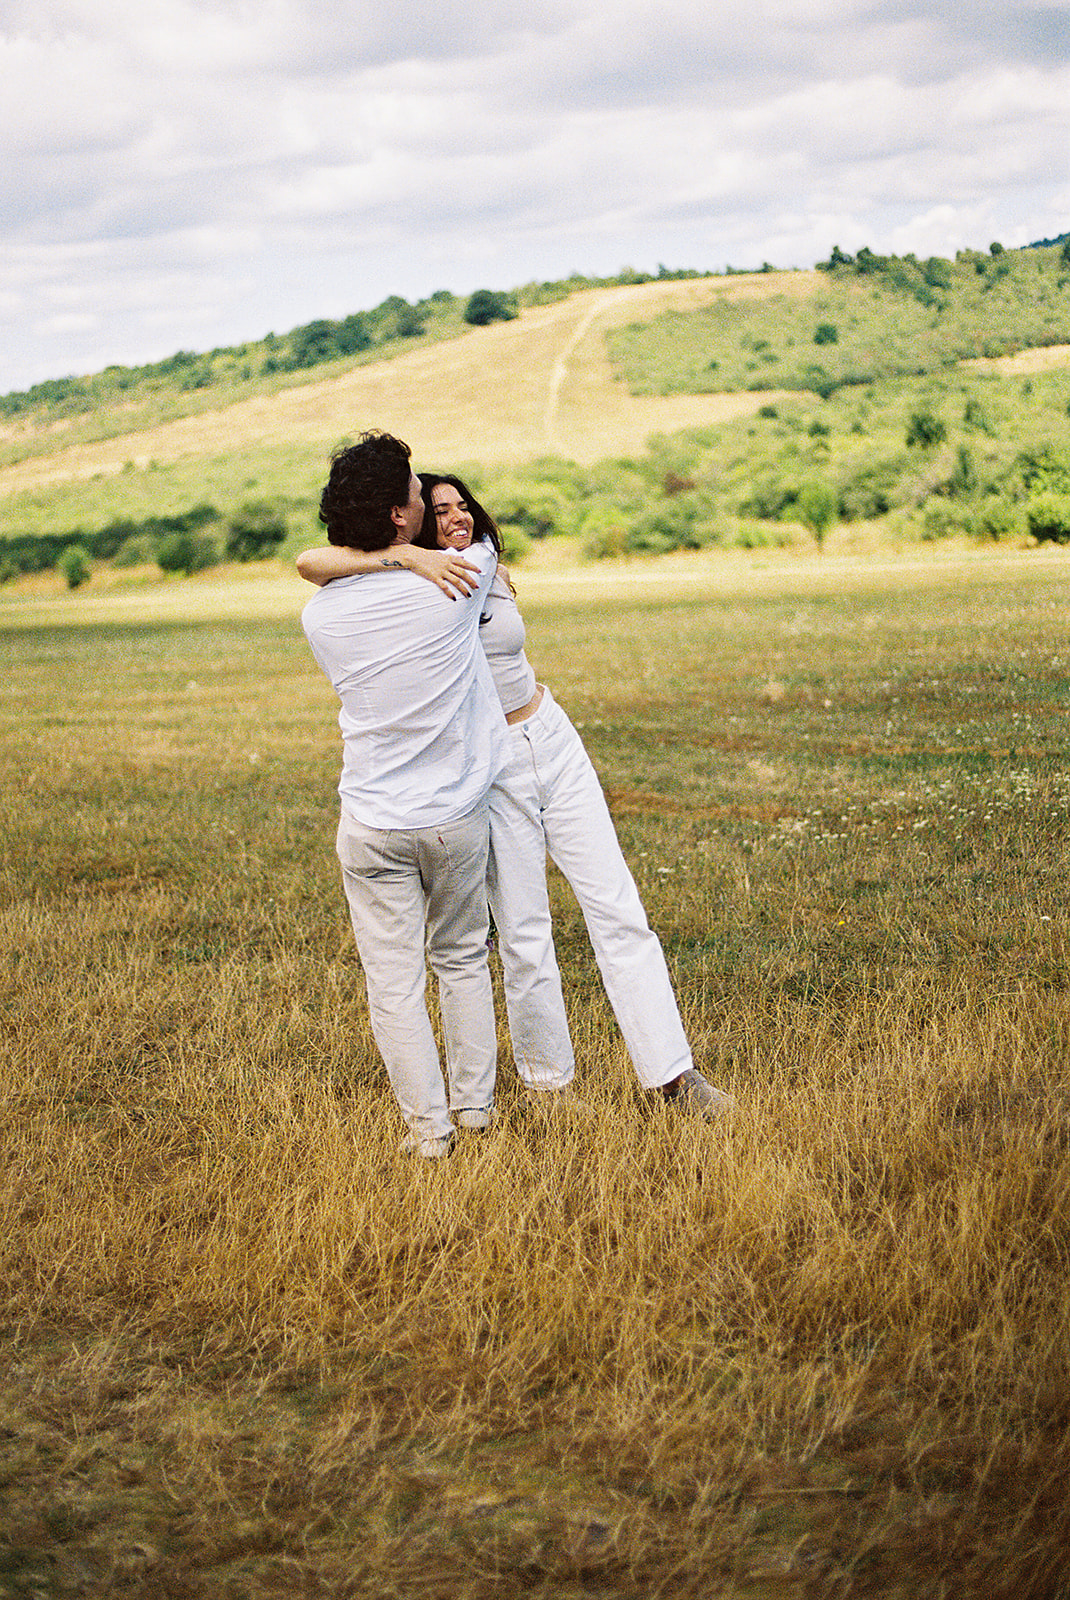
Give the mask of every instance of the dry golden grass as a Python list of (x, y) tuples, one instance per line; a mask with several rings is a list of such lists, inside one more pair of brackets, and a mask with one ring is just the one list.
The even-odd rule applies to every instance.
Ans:
[(653, 921), (663, 935), (699, 1060), (739, 1101), (719, 1127), (683, 1122), (640, 1098), (597, 982), (577, 911), (556, 876), (551, 886), (580, 1068), (576, 1109), (545, 1121), (519, 1091), (502, 1034), (501, 1123), (442, 1164), (413, 1164), (396, 1153), (400, 1124), (373, 1051), (332, 853), (337, 754), (333, 704), (296, 627), (294, 586), (243, 585), (244, 615), (227, 608), (221, 585), (162, 588), (161, 610), (132, 616), (120, 596), (4, 604), (0, 798), (7, 845), (0, 883), (3, 1312), (1, 1592), (18, 1596), (605, 1595), (1056, 1596), (1070, 1583), (1067, 1426), (1070, 1421), (1070, 1141), (1065, 556), (917, 568), (730, 561), (618, 571), (617, 584), (522, 578), (533, 658), (585, 730)]

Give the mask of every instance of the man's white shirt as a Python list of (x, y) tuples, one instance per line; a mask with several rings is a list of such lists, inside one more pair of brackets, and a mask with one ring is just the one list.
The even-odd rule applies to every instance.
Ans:
[(508, 751), (506, 724), (479, 638), (479, 618), (497, 565), (493, 548), (479, 543), (464, 553), (481, 571), (472, 595), (452, 600), (428, 581), (404, 570), (386, 570), (333, 581), (317, 591), (302, 611), (302, 623), (315, 658), (339, 695), (344, 757), (339, 791), (343, 808), (365, 826), (383, 829), (429, 827), (457, 820), (479, 804), (506, 763)]

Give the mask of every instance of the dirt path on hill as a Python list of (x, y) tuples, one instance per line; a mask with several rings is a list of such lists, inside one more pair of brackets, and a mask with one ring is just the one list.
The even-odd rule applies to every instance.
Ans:
[(801, 272), (662, 282), (581, 292), (562, 302), (526, 311), (515, 321), (477, 329), (459, 340), (430, 345), (344, 374), (100, 442), (77, 445), (0, 470), (0, 494), (81, 478), (119, 473), (131, 461), (135, 467), (306, 442), (321, 453), (367, 426), (383, 427), (404, 437), (422, 462), (517, 463), (545, 453), (560, 453), (586, 463), (611, 454), (639, 451), (651, 433), (716, 423), (752, 413), (775, 397), (771, 392), (635, 398), (613, 373), (604, 349), (604, 331), (629, 320), (648, 320), (666, 309), (694, 310), (718, 297), (745, 298), (768, 293), (811, 294), (815, 274)]

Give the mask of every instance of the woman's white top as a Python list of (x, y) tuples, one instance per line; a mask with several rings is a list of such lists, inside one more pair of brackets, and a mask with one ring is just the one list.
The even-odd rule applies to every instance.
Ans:
[(510, 588), (500, 574), (496, 572), (481, 613), (479, 634), (495, 686), (505, 715), (526, 705), (533, 699), (537, 686), (534, 672), (525, 654), (525, 627)]

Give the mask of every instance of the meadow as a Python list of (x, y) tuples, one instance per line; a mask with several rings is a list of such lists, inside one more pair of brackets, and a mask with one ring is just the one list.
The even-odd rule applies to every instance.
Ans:
[(303, 591), (280, 567), (255, 580), (226, 570), (129, 594), (7, 595), (0, 603), (3, 1057), (0, 1430), (0, 1594), (24, 1597), (554, 1596), (1052, 1597), (1070, 1592), (1070, 1165), (1068, 557), (1062, 549), (971, 552), (940, 547), (868, 558), (715, 552), (518, 575), (532, 659), (581, 728), (674, 975), (698, 1064), (738, 1102), (722, 1124), (699, 1124), (644, 1102), (624, 1055), (568, 888), (550, 883), (579, 1066), (576, 1107), (547, 1120), (520, 1091), (502, 1028), (498, 1126), (434, 1165), (401, 1158), (400, 1124), (371, 1042), (333, 851), (339, 752), (334, 703), (296, 624)]

